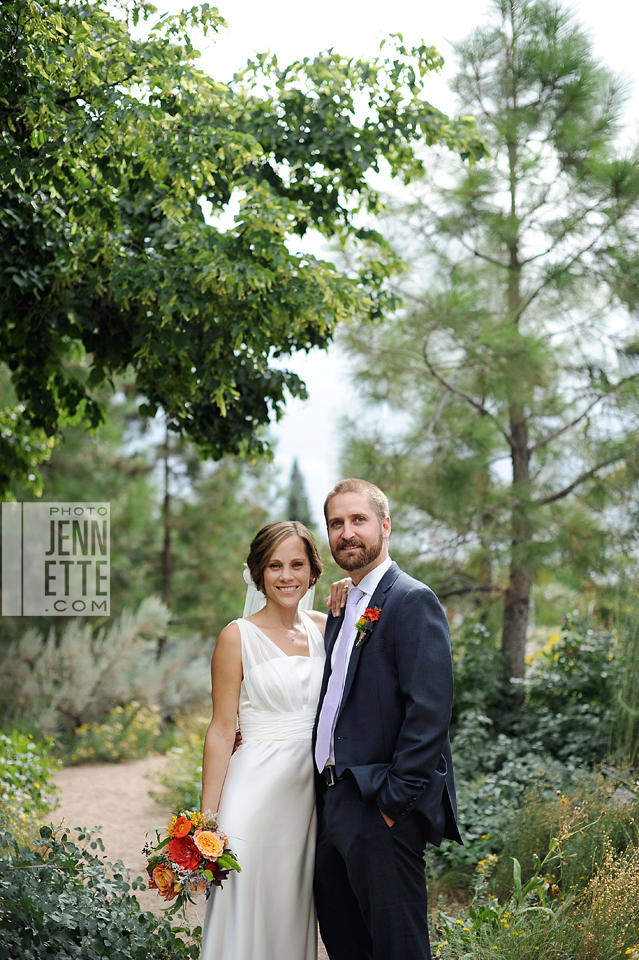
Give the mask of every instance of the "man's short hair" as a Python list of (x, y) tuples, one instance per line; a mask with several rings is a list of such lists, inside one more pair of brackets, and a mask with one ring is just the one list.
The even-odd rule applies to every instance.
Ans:
[(354, 492), (366, 496), (381, 525), (389, 515), (389, 504), (386, 495), (375, 485), (365, 480), (357, 478), (342, 479), (332, 487), (326, 498), (324, 506), (324, 513), (326, 521), (329, 502), (337, 495)]

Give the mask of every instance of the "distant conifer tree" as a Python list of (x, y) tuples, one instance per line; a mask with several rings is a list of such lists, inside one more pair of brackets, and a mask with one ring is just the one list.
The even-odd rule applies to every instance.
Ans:
[(299, 521), (310, 529), (314, 527), (305, 481), (297, 459), (295, 457), (291, 472), (287, 502), (287, 519)]

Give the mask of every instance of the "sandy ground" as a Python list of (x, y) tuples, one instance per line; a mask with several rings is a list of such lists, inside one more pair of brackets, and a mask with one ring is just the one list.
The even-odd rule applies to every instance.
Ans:
[[(138, 875), (145, 876), (146, 861), (141, 852), (147, 833), (153, 841), (155, 827), (165, 828), (172, 811), (161, 806), (150, 797), (148, 792), (155, 784), (144, 776), (160, 768), (166, 762), (164, 757), (156, 756), (122, 764), (92, 764), (61, 769), (55, 776), (55, 781), (60, 789), (60, 804), (50, 818), (54, 824), (62, 823), (68, 828), (77, 827), (98, 828), (106, 850), (105, 859), (112, 862), (122, 860), (129, 869), (132, 878)], [(155, 890), (135, 892), (142, 907), (160, 916), (164, 904)], [(188, 913), (191, 924), (201, 923), (204, 915), (204, 901), (202, 897), (197, 907), (190, 907)], [(328, 960), (324, 947), (320, 942), (318, 960)]]

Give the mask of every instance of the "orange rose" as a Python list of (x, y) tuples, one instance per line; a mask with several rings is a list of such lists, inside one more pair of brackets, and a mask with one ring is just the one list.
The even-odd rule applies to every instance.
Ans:
[(176, 878), (176, 874), (169, 866), (163, 865), (157, 865), (152, 872), (152, 881), (157, 888), (160, 896), (168, 900), (172, 900), (177, 895), (177, 891), (174, 891), (174, 883)]
[(190, 832), (192, 824), (190, 820), (183, 816), (179, 816), (173, 826), (173, 837), (180, 839), (185, 836)]
[(214, 861), (222, 854), (224, 847), (224, 842), (217, 833), (209, 830), (196, 830), (193, 836), (193, 840), (196, 846), (206, 859), (210, 861)]

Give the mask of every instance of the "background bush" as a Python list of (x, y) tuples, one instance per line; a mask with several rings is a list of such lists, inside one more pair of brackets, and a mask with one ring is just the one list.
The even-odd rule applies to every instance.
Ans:
[(51, 630), (46, 637), (32, 627), (11, 644), (0, 661), (0, 701), (5, 722), (31, 726), (40, 736), (55, 735), (62, 740), (65, 756), (75, 757), (74, 763), (84, 759), (123, 760), (143, 755), (156, 747), (159, 734), (158, 718), (169, 719), (178, 711), (208, 702), (210, 687), (210, 647), (197, 638), (169, 643), (162, 657), (157, 656), (157, 638), (166, 634), (170, 616), (168, 609), (159, 599), (150, 596), (133, 612), (125, 610), (119, 617), (96, 627), (90, 622), (70, 618), (58, 636)]
[(36, 842), (40, 822), (57, 804), (57, 790), (51, 781), (54, 772), (60, 763), (51, 756), (49, 744), (36, 744), (31, 737), (20, 733), (14, 733), (9, 736), (0, 733), (0, 828), (10, 829), (14, 836), (22, 842)]
[(154, 772), (153, 779), (161, 785), (161, 790), (151, 791), (151, 795), (159, 802), (167, 806), (184, 809), (199, 808), (201, 800), (202, 763), (204, 740), (210, 717), (198, 715), (178, 717), (174, 734), (174, 746), (167, 752), (168, 764), (160, 771)]
[(163, 738), (159, 706), (145, 707), (135, 700), (125, 707), (119, 706), (114, 707), (103, 722), (83, 725), (77, 728), (67, 740), (66, 760), (73, 764), (92, 761), (122, 762), (147, 756), (160, 747)]
[(465, 625), (454, 639), (455, 661), (455, 701), (451, 733), (457, 788), (459, 820), (464, 847), (445, 840), (440, 848), (428, 853), (429, 872), (440, 879), (450, 872), (453, 885), (470, 885), (476, 863), (491, 853), (499, 855), (512, 824), (531, 789), (544, 799), (553, 799), (557, 792), (574, 793), (596, 763), (606, 756), (610, 747), (618, 684), (618, 670), (615, 659), (620, 644), (613, 631), (592, 619), (571, 615), (564, 618), (561, 634), (531, 661), (524, 684), (525, 698), (521, 704), (518, 685), (504, 678), (498, 646), (482, 624)]
[(580, 809), (582, 829), (565, 842), (563, 858), (559, 867), (553, 871), (552, 881), (558, 889), (555, 896), (567, 899), (591, 881), (608, 850), (619, 856), (635, 849), (639, 842), (639, 824), (637, 820), (637, 803), (630, 801), (627, 793), (621, 793), (614, 780), (595, 771), (581, 778), (578, 788), (569, 793), (545, 797), (538, 787), (528, 795), (519, 815), (511, 820), (502, 838), (500, 856), (491, 881), (491, 889), (502, 901), (509, 896), (512, 888), (512, 857), (520, 861), (523, 874), (530, 875), (533, 870), (533, 854), (547, 851), (551, 838), (560, 835), (564, 823), (576, 809)]

